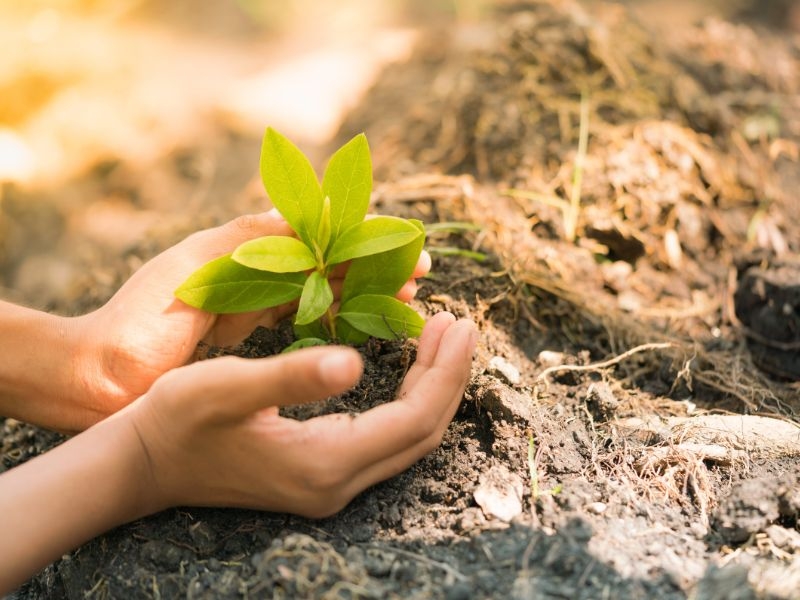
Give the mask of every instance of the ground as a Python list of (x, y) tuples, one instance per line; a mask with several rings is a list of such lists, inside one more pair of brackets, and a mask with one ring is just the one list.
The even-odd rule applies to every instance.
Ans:
[[(634, 4), (506, 3), (492, 13), (420, 32), (408, 59), (386, 66), (328, 144), (306, 144), (321, 156), (357, 131), (367, 131), (376, 167), (375, 210), (420, 219), (432, 226), (427, 244), (435, 262), (413, 305), (425, 315), (444, 309), (476, 320), (481, 334), (465, 399), (440, 448), (408, 471), (363, 493), (337, 516), (319, 521), (252, 511), (175, 509), (123, 526), (70, 553), (22, 586), (15, 598), (582, 598), (800, 599), (800, 240), (797, 144), (800, 140), (800, 52), (794, 4), (776, 2), (767, 22), (749, 19), (750, 6), (694, 21), (660, 23), (658, 2)], [(6, 297), (65, 314), (78, 314), (98, 306), (146, 259), (191, 231), (266, 203), (253, 178), (259, 140), (224, 112), (212, 113), (203, 136), (147, 161), (113, 154), (79, 169), (57, 188), (5, 184), (1, 201), (0, 276)], [(390, 399), (414, 351), (413, 341), (370, 342), (361, 349), (368, 367), (357, 389), (312, 409), (357, 411)], [(60, 436), (7, 419), (2, 429), (2, 469), (10, 468), (60, 442)], [(239, 348), (207, 351), (252, 356), (272, 354), (290, 335), (259, 330)]]

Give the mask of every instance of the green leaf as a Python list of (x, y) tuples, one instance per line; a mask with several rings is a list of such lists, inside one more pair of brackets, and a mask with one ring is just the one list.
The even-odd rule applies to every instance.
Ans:
[(375, 337), (386, 339), (399, 339), (403, 337), (417, 337), (421, 334), (425, 321), (419, 314), (406, 304), (392, 297), (372, 294), (357, 296), (342, 304), (337, 315), (357, 329)]
[(365, 343), (370, 335), (355, 328), (346, 321), (336, 316), (336, 329), (338, 341), (344, 344), (355, 346)]
[(332, 239), (337, 239), (339, 235), (350, 227), (363, 221), (368, 209), (372, 186), (372, 167), (369, 148), (366, 137), (363, 133), (356, 136), (333, 154), (323, 175), (322, 186), (323, 194), (331, 198), (331, 223)]
[(242, 243), (236, 248), (232, 255), (233, 260), (245, 266), (256, 269), (278, 273), (292, 273), (310, 269), (316, 267), (316, 259), (307, 246), (298, 239), (286, 236), (265, 236)]
[(175, 291), (175, 296), (190, 306), (215, 313), (234, 313), (254, 311), (276, 306), (290, 301), (301, 295), (305, 278), (304, 274), (294, 273), (273, 273), (248, 268), (232, 260), (230, 254), (208, 262), (188, 277)]
[(307, 279), (303, 288), (295, 321), (298, 325), (305, 325), (323, 316), (333, 301), (333, 294), (328, 280), (318, 272), (314, 271)]
[[(354, 259), (349, 266), (344, 279), (341, 301), (345, 302), (352, 297), (364, 294), (377, 294), (394, 296), (411, 276), (418, 260), (425, 240), (424, 234), (408, 243), (391, 250)], [(409, 220), (420, 232), (424, 232), (424, 226), (419, 220)]]
[(260, 162), (261, 176), (266, 190), (273, 204), (305, 243), (310, 247), (318, 229), (323, 197), (319, 182), (311, 164), (304, 154), (286, 138), (271, 128), (267, 128), (263, 140)]
[(357, 223), (346, 230), (334, 242), (327, 257), (327, 262), (331, 265), (340, 263), (354, 258), (382, 252), (402, 246), (424, 235), (417, 226), (405, 219), (395, 217), (381, 216)]
[(305, 348), (317, 346), (323, 346), (329, 344), (326, 340), (318, 338), (309, 337), (297, 340), (285, 348), (280, 352), (283, 354)]

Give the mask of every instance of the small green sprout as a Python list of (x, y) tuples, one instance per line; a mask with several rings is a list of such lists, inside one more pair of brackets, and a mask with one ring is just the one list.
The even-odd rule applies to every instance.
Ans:
[(542, 496), (548, 495), (553, 496), (559, 494), (562, 490), (562, 485), (558, 484), (552, 488), (545, 490), (539, 489), (539, 477), (538, 473), (539, 453), (536, 448), (533, 433), (528, 431), (528, 450), (527, 459), (531, 484), (531, 498), (534, 502)]
[(512, 197), (532, 200), (559, 209), (562, 214), (565, 238), (570, 243), (574, 242), (578, 234), (578, 223), (581, 212), (581, 195), (583, 175), (583, 171), (587, 153), (589, 132), (589, 111), (590, 107), (587, 92), (581, 94), (580, 107), (579, 138), (575, 163), (573, 167), (573, 174), (569, 200), (552, 195), (539, 193), (534, 191), (513, 189), (506, 190), (505, 194)]
[[(236, 248), (233, 253), (213, 260), (196, 271), (176, 289), (175, 296), (189, 305), (215, 313), (237, 313), (254, 311), (276, 306), (300, 298), (293, 328), (298, 339), (288, 349), (339, 341), (351, 344), (363, 343), (370, 336), (386, 339), (419, 336), (425, 322), (419, 314), (394, 296), (413, 273), (425, 239), (425, 229), (420, 221), (387, 216), (366, 219), (372, 187), (372, 167), (368, 143), (364, 134), (357, 135), (332, 155), (320, 183), (307, 157), (291, 142), (273, 129), (267, 128), (263, 141), (260, 163), (261, 177), (272, 202), (298, 236), (267, 236), (247, 241)], [(342, 286), (338, 310), (333, 311), (334, 295), (330, 281), (334, 266), (350, 261)]]

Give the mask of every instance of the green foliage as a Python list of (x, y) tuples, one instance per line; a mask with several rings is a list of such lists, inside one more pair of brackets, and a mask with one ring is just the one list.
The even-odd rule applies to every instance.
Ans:
[(188, 304), (212, 312), (221, 314), (253, 311), (280, 305), (298, 297), (302, 291), (305, 277), (298, 273), (277, 273), (258, 270), (246, 267), (233, 260), (229, 254), (208, 263), (192, 274), (175, 292), (176, 296)]
[[(298, 340), (287, 349), (311, 346), (332, 340), (360, 344), (369, 336), (391, 339), (419, 336), (424, 324), (422, 317), (394, 296), (411, 276), (425, 241), (425, 228), (420, 221), (384, 216), (366, 218), (372, 187), (372, 166), (366, 136), (360, 134), (336, 151), (330, 159), (320, 184), (309, 161), (297, 147), (275, 130), (268, 128), (264, 137), (260, 161), (262, 180), (272, 202), (299, 237), (267, 236), (244, 242), (230, 255), (211, 261), (192, 274), (175, 292), (177, 297), (191, 306), (216, 313), (232, 313), (256, 311), (299, 299), (293, 327)], [(334, 294), (330, 281), (335, 265), (350, 262), (341, 289), (340, 307), (335, 311)]]

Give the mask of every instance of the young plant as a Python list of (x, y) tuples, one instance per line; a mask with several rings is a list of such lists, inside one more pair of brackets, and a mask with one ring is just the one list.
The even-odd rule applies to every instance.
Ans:
[(531, 484), (531, 500), (534, 502), (543, 496), (547, 495), (554, 496), (558, 494), (562, 491), (562, 485), (558, 484), (551, 489), (541, 490), (539, 486), (539, 475), (538, 466), (540, 461), (539, 457), (541, 449), (537, 451), (533, 434), (530, 430), (528, 433), (528, 448), (527, 459)]
[(589, 130), (589, 101), (586, 92), (581, 94), (580, 107), (580, 114), (578, 147), (573, 172), (572, 182), (569, 200), (548, 194), (543, 194), (533, 191), (513, 189), (506, 190), (506, 194), (513, 197), (528, 199), (559, 209), (562, 215), (565, 239), (570, 243), (574, 242), (578, 234), (578, 223), (581, 213), (581, 195), (583, 171), (587, 153)]
[[(177, 288), (175, 295), (187, 304), (214, 313), (250, 312), (275, 306), (300, 298), (294, 324), (297, 340), (290, 348), (322, 344), (333, 340), (356, 345), (371, 336), (386, 339), (418, 336), (424, 324), (422, 316), (393, 296), (411, 276), (421, 251), (425, 236), (423, 223), (385, 215), (366, 219), (372, 185), (372, 168), (368, 144), (364, 134), (356, 136), (332, 155), (320, 183), (308, 159), (296, 146), (272, 128), (268, 128), (263, 139), (260, 163), (261, 177), (272, 202), (298, 236), (266, 236), (243, 243), (231, 254), (213, 260), (196, 271)], [(349, 261), (337, 309), (333, 311), (334, 297), (330, 282), (333, 267)]]

